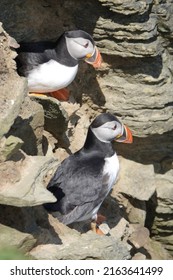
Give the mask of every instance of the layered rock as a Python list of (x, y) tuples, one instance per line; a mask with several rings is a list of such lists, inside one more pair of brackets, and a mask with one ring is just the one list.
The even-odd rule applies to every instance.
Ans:
[(44, 177), (47, 173), (49, 169), (57, 166), (57, 162), (53, 158), (43, 157), (25, 157), (21, 156), (20, 160), (16, 163), (12, 161), (8, 161), (0, 164), (1, 179), (0, 186), (0, 203), (10, 205), (21, 207), (22, 206), (33, 206), (42, 204), (48, 202), (55, 202), (56, 200), (54, 196), (49, 192), (47, 190), (43, 183), (44, 183)]
[(171, 170), (167, 172), (167, 176), (165, 180), (164, 181), (161, 175), (157, 175), (156, 179), (157, 189), (157, 205), (155, 205), (155, 213), (154, 222), (152, 228), (152, 236), (153, 234), (155, 240), (158, 240), (162, 242), (167, 250), (171, 252), (172, 252), (173, 248), (172, 230), (173, 226), (173, 222), (172, 218), (173, 212), (173, 186), (172, 188), (173, 180), (173, 170)]

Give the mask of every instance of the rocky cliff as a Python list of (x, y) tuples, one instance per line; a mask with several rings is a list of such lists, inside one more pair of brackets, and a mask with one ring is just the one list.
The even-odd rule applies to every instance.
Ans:
[[(20, 249), (25, 254), (37, 259), (170, 259), (173, 255), (173, 152), (173, 81), (173, 34), (172, 1), (156, 1), (88, 0), (84, 1), (72, 0), (6, 1), (2, 0), (0, 4), (0, 20), (3, 24), (0, 28), (0, 60), (1, 64), (0, 81), (0, 178), (0, 244), (2, 248), (10, 244)], [(116, 144), (115, 148), (119, 156), (121, 167), (119, 179), (112, 192), (101, 208), (102, 212), (106, 213), (110, 230), (110, 236), (98, 236), (90, 231), (87, 224), (75, 225), (68, 227), (61, 224), (43, 209), (42, 203), (56, 200), (45, 187), (59, 162), (70, 153), (79, 149), (83, 144), (90, 121), (99, 113), (109, 111), (117, 115), (133, 130), (134, 142), (131, 146)], [(103, 56), (103, 67), (96, 71), (89, 66), (81, 62), (79, 72), (74, 82), (70, 85), (71, 101), (60, 103), (51, 98), (47, 101), (32, 99), (27, 96), (27, 84), (25, 79), (17, 75), (15, 61), (17, 42), (26, 41), (55, 40), (64, 30), (76, 28), (83, 29), (92, 34)]]

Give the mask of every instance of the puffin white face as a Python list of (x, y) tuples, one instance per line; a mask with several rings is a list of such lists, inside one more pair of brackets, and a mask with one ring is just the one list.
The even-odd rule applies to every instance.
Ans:
[(107, 122), (102, 125), (98, 127), (94, 128), (91, 125), (91, 130), (100, 141), (108, 143), (112, 141), (117, 139), (123, 135), (124, 130), (124, 126), (120, 123), (117, 121), (109, 121), (111, 122)]
[(87, 39), (80, 37), (73, 38), (67, 37), (65, 37), (68, 51), (72, 57), (78, 60), (79, 59), (87, 58), (92, 57), (93, 53), (94, 55), (95, 47), (92, 42), (88, 39)]

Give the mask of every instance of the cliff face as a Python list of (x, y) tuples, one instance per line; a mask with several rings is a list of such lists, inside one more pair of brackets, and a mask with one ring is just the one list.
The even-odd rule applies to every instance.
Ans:
[[(109, 255), (109, 244), (116, 244), (119, 249), (119, 256), (114, 252), (111, 258), (130, 258), (131, 249), (126, 245), (129, 238), (136, 249), (136, 258), (145, 258), (145, 254), (140, 248), (145, 246), (152, 258), (170, 258), (159, 243), (151, 240), (146, 233), (146, 226), (154, 240), (160, 241), (173, 256), (173, 237), (172, 233), (173, 195), (173, 89), (172, 81), (173, 75), (173, 20), (172, 16), (173, 4), (168, 1), (113, 1), (109, 0), (85, 1), (72, 0), (60, 1), (51, 0), (7, 1), (1, 0), (0, 19), (4, 25), (0, 27), (0, 57), (1, 67), (0, 86), (1, 92), (0, 109), (0, 171), (1, 175), (0, 190), (0, 201), (2, 210), (0, 220), (2, 232), (6, 232), (13, 227), (19, 235), (14, 245), (20, 247), (21, 240), (27, 240), (25, 251), (40, 259), (51, 242), (51, 255), (44, 258), (57, 258), (61, 251), (61, 258), (70, 258), (65, 248), (69, 242), (75, 258), (88, 258), (89, 252), (82, 252), (80, 256), (75, 250), (75, 244), (79, 238), (78, 232), (61, 225), (50, 216), (39, 206), (32, 207), (50, 201), (54, 201), (54, 197), (46, 190), (46, 183), (60, 161), (67, 156), (69, 151), (74, 152), (82, 146), (91, 119), (101, 112), (108, 110), (121, 118), (131, 129), (134, 135), (134, 142), (131, 146), (127, 145), (116, 144), (115, 148), (120, 156), (121, 169), (120, 178), (107, 204), (103, 207), (102, 211), (106, 211), (111, 228), (112, 239), (105, 237), (105, 247)], [(81, 63), (78, 75), (70, 87), (73, 103), (62, 103), (56, 102), (52, 99), (46, 102), (42, 100), (31, 100), (27, 95), (27, 81), (17, 75), (14, 61), (17, 42), (28, 41), (55, 40), (64, 30), (75, 29), (83, 29), (92, 34), (102, 54), (104, 62), (102, 68), (96, 71), (86, 64)], [(81, 244), (92, 240), (93, 247), (102, 248), (102, 241), (88, 232), (80, 240)], [(22, 218), (23, 224), (19, 221), (14, 222), (12, 212), (18, 213)], [(97, 250), (94, 254), (94, 258), (104, 258)], [(143, 243), (136, 245), (135, 240), (140, 243), (137, 236), (143, 236)], [(117, 206), (115, 199), (123, 206), (123, 210)], [(120, 236), (124, 243), (117, 241)], [(64, 244), (60, 246), (59, 238)], [(50, 231), (50, 223), (54, 229)], [(3, 219), (6, 214), (8, 219)], [(127, 235), (127, 227), (130, 227)], [(113, 218), (111, 213), (116, 214)]]

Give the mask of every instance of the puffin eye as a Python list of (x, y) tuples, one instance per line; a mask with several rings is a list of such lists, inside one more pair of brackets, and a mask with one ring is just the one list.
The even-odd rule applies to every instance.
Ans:
[(116, 130), (117, 126), (115, 125), (112, 129), (112, 130)]
[(87, 42), (84, 46), (86, 49), (88, 47), (89, 43)]

